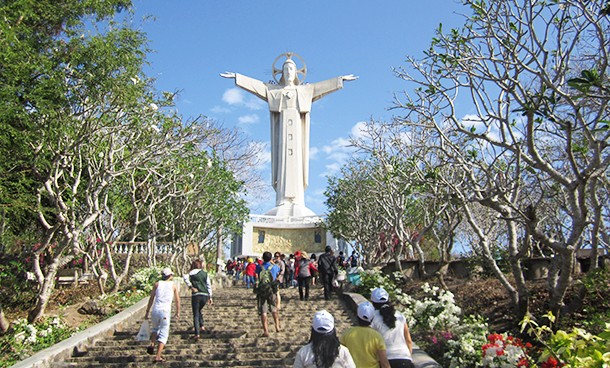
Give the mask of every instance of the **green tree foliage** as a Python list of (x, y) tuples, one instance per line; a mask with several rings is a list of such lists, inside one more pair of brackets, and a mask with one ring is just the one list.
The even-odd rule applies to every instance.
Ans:
[[(117, 12), (130, 8), (130, 0), (7, 1), (0, 6), (0, 97), (4, 106), (0, 111), (0, 154), (4, 159), (0, 164), (0, 239), (6, 250), (17, 251), (16, 243), (31, 256), (31, 266), (38, 283), (38, 297), (29, 319), (37, 320), (43, 313), (54, 285), (55, 273), (76, 257), (88, 257), (96, 275), (101, 275), (101, 248), (120, 235), (132, 240), (162, 236), (171, 241), (206, 237), (200, 225), (235, 228), (247, 211), (239, 196), (244, 187), (223, 161), (215, 158), (214, 142), (222, 139), (224, 132), (200, 117), (186, 121), (173, 109), (173, 93), (156, 93), (152, 80), (142, 72), (148, 50), (146, 36), (126, 23), (118, 23), (113, 20)], [(116, 288), (129, 269), (129, 256), (120, 276), (112, 272)], [(104, 248), (110, 258), (111, 248)]]

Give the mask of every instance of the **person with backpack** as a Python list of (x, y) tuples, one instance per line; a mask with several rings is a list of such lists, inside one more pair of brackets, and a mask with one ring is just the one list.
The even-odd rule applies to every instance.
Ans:
[(203, 269), (201, 260), (195, 260), (192, 263), (190, 272), (182, 277), (191, 291), (191, 302), (193, 315), (194, 331), (193, 339), (197, 341), (200, 337), (200, 333), (205, 331), (202, 309), (207, 304), (213, 305), (212, 294), (212, 286), (210, 278), (206, 271)]
[(271, 264), (272, 254), (267, 251), (263, 253), (263, 263), (257, 267), (255, 290), (256, 294), (258, 312), (261, 317), (261, 321), (263, 329), (262, 337), (269, 337), (268, 324), (268, 311), (271, 311), (274, 321), (276, 333), (277, 332), (281, 331), (278, 309), (277, 308), (277, 298), (278, 282), (277, 278), (280, 272), (280, 267), (272, 263)]
[(318, 269), (321, 281), (323, 285), (324, 291), (324, 296), (325, 300), (329, 300), (333, 289), (332, 283), (333, 279), (338, 273), (338, 269), (336, 265), (336, 259), (332, 252), (332, 247), (327, 245), (325, 248), (325, 253), (321, 255), (318, 260)]

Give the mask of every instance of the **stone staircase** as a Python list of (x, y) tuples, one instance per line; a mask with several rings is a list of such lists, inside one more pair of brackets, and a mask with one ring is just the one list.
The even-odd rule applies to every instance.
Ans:
[(334, 316), (337, 331), (339, 335), (356, 323), (355, 317), (343, 300), (336, 296), (328, 302), (323, 299), (323, 290), (318, 287), (311, 287), (309, 301), (299, 301), (297, 288), (282, 289), (280, 320), (282, 331), (275, 332), (272, 317), (269, 313), (269, 323), (270, 337), (260, 337), (262, 330), (260, 318), (257, 314), (255, 296), (252, 291), (240, 286), (215, 290), (213, 306), (207, 305), (204, 309), (205, 325), (208, 331), (199, 341), (192, 340), (192, 315), (189, 295), (181, 298), (182, 311), (180, 320), (172, 320), (169, 340), (164, 352), (165, 363), (153, 363), (154, 357), (146, 353), (147, 342), (137, 342), (134, 338), (142, 321), (134, 320), (131, 326), (97, 343), (79, 356), (53, 364), (54, 368), (75, 367), (138, 367), (150, 365), (176, 367), (292, 367), (296, 353), (309, 339), (312, 317), (317, 310), (326, 309)]

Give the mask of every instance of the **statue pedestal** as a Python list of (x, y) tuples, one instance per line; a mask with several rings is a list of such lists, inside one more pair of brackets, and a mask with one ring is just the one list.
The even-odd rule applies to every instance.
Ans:
[(305, 251), (309, 254), (314, 253), (322, 253), (327, 244), (337, 250), (336, 240), (322, 226), (323, 219), (318, 216), (288, 216), (284, 217), (264, 215), (250, 215), (250, 221), (244, 224), (242, 236), (235, 236), (231, 245), (231, 257), (250, 256), (262, 256), (263, 252), (268, 251), (272, 253), (279, 252), (287, 255), (292, 254), (297, 250)]
[(291, 203), (287, 203), (279, 206), (277, 206), (265, 213), (265, 216), (270, 216), (278, 218), (310, 218), (317, 217), (313, 211), (303, 205), (295, 204)]

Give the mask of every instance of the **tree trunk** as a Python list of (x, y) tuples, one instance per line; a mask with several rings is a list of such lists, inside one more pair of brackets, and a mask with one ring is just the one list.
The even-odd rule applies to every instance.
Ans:
[(35, 306), (30, 311), (28, 315), (28, 322), (33, 323), (40, 319), (43, 316), (49, 301), (55, 285), (55, 277), (57, 273), (56, 265), (52, 265), (48, 267), (48, 272), (45, 276), (36, 300)]
[(445, 282), (444, 278), (448, 271), (449, 266), (449, 262), (445, 261), (447, 260), (442, 260), (438, 271), (437, 272), (438, 281), (443, 289), (444, 290), (448, 291), (449, 289), (446, 283)]
[(5, 317), (3, 310), (2, 304), (0, 302), (0, 335), (2, 335), (7, 332), (10, 326), (9, 322), (8, 321)]
[(216, 241), (217, 251), (216, 272), (219, 273), (221, 269), (221, 267), (219, 263), (222, 261), (224, 253), (222, 238), (222, 226), (220, 226), (217, 230), (217, 234)]
[(572, 272), (574, 268), (575, 257), (573, 252), (567, 247), (557, 254), (561, 256), (560, 267), (560, 271), (556, 280), (556, 281), (551, 290), (551, 297), (549, 303), (551, 311), (555, 316), (559, 316), (564, 305), (564, 299), (568, 288), (571, 284), (572, 280)]
[(517, 225), (514, 220), (510, 220), (512, 213), (505, 213), (506, 223), (508, 232), (509, 250), (510, 255), (509, 260), (512, 273), (515, 280), (516, 288), (516, 295), (517, 299), (515, 307), (516, 307), (516, 318), (520, 321), (526, 316), (529, 311), (529, 293), (523, 273), (523, 270), (521, 262), (523, 255), (519, 252), (517, 231)]

